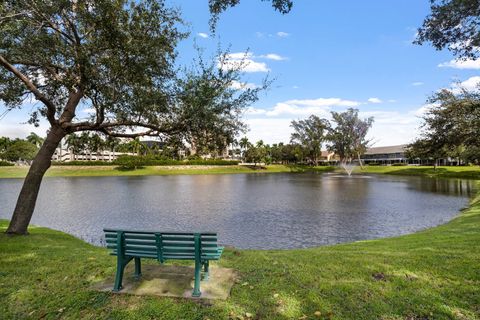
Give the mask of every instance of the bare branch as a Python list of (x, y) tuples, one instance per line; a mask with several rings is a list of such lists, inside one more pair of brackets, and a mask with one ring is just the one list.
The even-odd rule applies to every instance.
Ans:
[(25, 84), (28, 89), (34, 94), (35, 98), (43, 103), (47, 108), (47, 118), (51, 125), (54, 125), (58, 122), (55, 118), (55, 107), (53, 103), (39, 91), (37, 87), (32, 83), (28, 77), (23, 74), (16, 68), (11, 64), (0, 54), (0, 64), (12, 73)]
[(21, 12), (19, 13), (12, 14), (10, 15), (2, 16), (0, 19), (0, 23), (1, 23), (9, 19), (14, 18), (15, 18), (26, 15), (28, 13), (26, 12)]

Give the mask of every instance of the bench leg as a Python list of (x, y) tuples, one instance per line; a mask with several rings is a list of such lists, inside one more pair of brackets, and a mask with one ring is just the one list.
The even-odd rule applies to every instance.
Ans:
[(135, 257), (135, 271), (134, 275), (137, 280), (141, 277), (141, 259), (137, 257)]
[(192, 295), (194, 297), (200, 297), (201, 293), (200, 288), (201, 270), (201, 262), (197, 260), (195, 262), (195, 272), (194, 287)]
[(206, 281), (209, 280), (209, 260), (208, 260), (203, 263), (204, 270), (203, 272), (203, 276), (202, 280)]
[(113, 291), (116, 292), (120, 291), (122, 288), (122, 283), (124, 270), (125, 266), (124, 259), (123, 259), (119, 256), (117, 256), (117, 267), (115, 279), (114, 287)]

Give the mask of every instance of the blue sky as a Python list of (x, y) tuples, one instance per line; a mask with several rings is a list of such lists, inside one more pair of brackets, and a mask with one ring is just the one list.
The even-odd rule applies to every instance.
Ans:
[[(291, 131), (289, 124), (291, 120), (306, 118), (312, 113), (327, 118), (330, 111), (342, 111), (349, 107), (359, 108), (362, 116), (375, 116), (375, 123), (370, 133), (376, 146), (408, 143), (417, 135), (420, 122), (419, 116), (424, 112), (426, 101), (431, 94), (441, 88), (452, 87), (455, 81), (463, 82), (467, 86), (471, 86), (480, 79), (480, 62), (457, 63), (448, 51), (437, 51), (428, 45), (420, 46), (412, 44), (416, 31), (429, 11), (429, 0), (398, 0), (394, 1), (374, 0), (340, 0), (336, 1), (314, 0), (295, 0), (293, 10), (287, 15), (280, 15), (271, 8), (270, 3), (257, 0), (245, 0), (221, 15), (215, 35), (210, 35), (208, 1), (170, 0), (169, 2), (179, 6), (191, 36), (179, 45), (179, 63), (188, 64), (196, 55), (193, 46), (194, 41), (208, 53), (214, 52), (220, 43), (221, 48), (230, 47), (230, 53), (239, 54), (249, 50), (249, 62), (243, 81), (248, 85), (257, 85), (266, 75), (276, 79), (272, 86), (244, 116), (251, 130), (246, 134), (252, 142), (261, 139), (268, 143), (288, 142)], [(8, 114), (0, 123), (0, 135), (8, 134), (21, 136), (33, 129), (26, 125), (19, 125), (19, 121), (25, 121), (24, 112), (15, 111)], [(36, 131), (43, 133), (45, 126)]]

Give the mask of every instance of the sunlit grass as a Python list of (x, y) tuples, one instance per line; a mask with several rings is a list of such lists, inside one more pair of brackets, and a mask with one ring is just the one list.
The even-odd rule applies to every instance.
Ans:
[[(60, 176), (64, 177), (73, 176), (135, 176), (158, 175), (183, 175), (206, 174), (216, 174), (257, 173), (270, 173), (293, 172), (313, 171), (318, 172), (330, 171), (334, 168), (325, 166), (313, 168), (304, 166), (286, 165), (269, 165), (264, 168), (256, 168), (234, 165), (236, 166), (147, 166), (134, 170), (121, 170), (113, 166), (52, 166), (46, 173), (45, 177), (56, 177)], [(26, 176), (28, 169), (27, 167), (0, 167), (0, 178), (22, 178)]]

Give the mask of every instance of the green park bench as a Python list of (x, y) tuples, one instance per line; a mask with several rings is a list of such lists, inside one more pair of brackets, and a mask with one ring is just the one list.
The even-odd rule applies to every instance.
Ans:
[(124, 270), (127, 264), (134, 258), (135, 264), (135, 272), (134, 274), (137, 279), (141, 276), (141, 258), (147, 258), (156, 259), (161, 263), (170, 260), (195, 260), (195, 278), (192, 296), (197, 297), (201, 296), (200, 285), (200, 280), (208, 280), (209, 272), (209, 260), (219, 260), (224, 248), (217, 245), (217, 234), (210, 232), (200, 233), (166, 232), (130, 231), (126, 230), (104, 229), (107, 248), (112, 249), (112, 255), (117, 256), (117, 269), (113, 291), (118, 292), (122, 287), (122, 282)]

